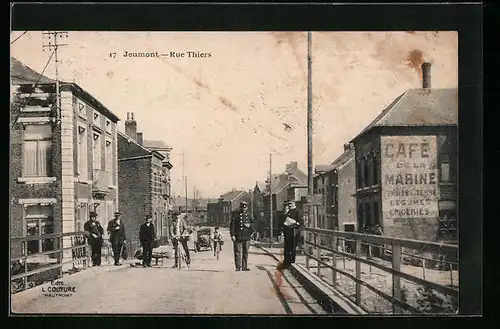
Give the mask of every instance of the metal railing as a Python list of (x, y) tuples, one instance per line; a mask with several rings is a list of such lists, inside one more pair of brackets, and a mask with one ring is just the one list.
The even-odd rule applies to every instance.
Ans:
[[(391, 303), (395, 314), (401, 313), (405, 310), (411, 313), (423, 313), (422, 311), (404, 301), (401, 283), (401, 278), (413, 283), (458, 299), (458, 283), (454, 286), (453, 277), (453, 268), (458, 269), (458, 246), (421, 241), (349, 232), (312, 228), (304, 228), (306, 235), (304, 252), (305, 256), (306, 268), (311, 271), (310, 260), (314, 260), (317, 264), (316, 271), (317, 276), (321, 278), (322, 269), (331, 269), (331, 283), (334, 287), (338, 287), (337, 277), (339, 273), (355, 282), (355, 303), (361, 307), (361, 286), (365, 287)], [(372, 267), (377, 268), (392, 275), (392, 296), (386, 293), (361, 279), (361, 264), (366, 264), (370, 266), (370, 273)], [(432, 262), (448, 264), (450, 275), (451, 285), (446, 285), (426, 280), (425, 275), (426, 262)], [(423, 278), (406, 273), (401, 270), (401, 266), (407, 259), (412, 257), (420, 259), (423, 265)], [(452, 255), (452, 261), (430, 258), (403, 252), (403, 249), (408, 249), (433, 253)], [(372, 248), (378, 249), (384, 255), (390, 256), (391, 266), (387, 266), (373, 260), (372, 255)], [(345, 258), (355, 260), (355, 268), (354, 275), (345, 270)], [(324, 261), (322, 250), (331, 253), (331, 264)], [(341, 256), (344, 261), (344, 270), (340, 269), (337, 265), (337, 256)], [(367, 257), (363, 257), (363, 246), (368, 247)], [(329, 245), (320, 242), (324, 236), (329, 241)], [(340, 245), (351, 246), (346, 248), (341, 248)]]
[[(73, 232), (69, 233), (58, 233), (38, 235), (23, 237), (11, 237), (11, 245), (17, 244), (21, 247), (21, 257), (11, 258), (11, 281), (12, 293), (18, 292), (29, 288), (36, 284), (36, 282), (29, 282), (29, 277), (45, 274), (49, 271), (57, 273), (48, 273), (49, 278), (55, 275), (57, 279), (63, 277), (63, 266), (73, 263), (73, 269), (80, 265), (85, 269), (88, 267), (90, 256), (89, 247), (86, 240), (86, 232)], [(28, 243), (35, 240), (40, 246), (39, 242), (48, 241), (48, 250), (31, 253), (28, 252)], [(29, 269), (29, 264), (41, 264), (47, 265), (33, 269)], [(63, 239), (68, 239), (69, 246), (64, 246)], [(71, 250), (71, 258), (69, 254), (64, 255)], [(45, 279), (45, 281), (50, 281), (50, 279)], [(47, 245), (42, 243), (41, 245)]]

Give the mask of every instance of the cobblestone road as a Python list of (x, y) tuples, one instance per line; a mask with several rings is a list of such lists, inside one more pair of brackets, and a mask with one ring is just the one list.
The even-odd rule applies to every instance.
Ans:
[(282, 276), (275, 270), (276, 261), (259, 249), (251, 247), (249, 261), (251, 272), (236, 272), (233, 263), (232, 243), (229, 239), (228, 233), (224, 232), (226, 240), (220, 259), (216, 260), (211, 251), (202, 251), (198, 253), (192, 253), (192, 264), (190, 268), (172, 269), (173, 259), (166, 259), (163, 265), (148, 268), (125, 266), (117, 268), (111, 267), (95, 268), (61, 279), (66, 286), (74, 286), (76, 291), (69, 297), (47, 297), (38, 286), (28, 293), (12, 295), (12, 311), (22, 313), (96, 313), (100, 314), (119, 313), (164, 314), (324, 314), (323, 310), (287, 271)]

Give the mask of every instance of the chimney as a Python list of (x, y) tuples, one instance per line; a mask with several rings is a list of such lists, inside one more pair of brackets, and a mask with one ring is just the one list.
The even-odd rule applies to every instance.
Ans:
[(431, 71), (430, 73), (431, 67), (431, 63), (427, 62), (424, 62), (422, 65), (422, 88), (426, 89), (431, 88)]
[(143, 145), (143, 134), (142, 132), (138, 132), (137, 135), (137, 142), (141, 145)]
[(127, 113), (127, 120), (125, 123), (125, 131), (126, 135), (135, 140), (137, 140), (137, 123), (134, 119), (134, 113)]

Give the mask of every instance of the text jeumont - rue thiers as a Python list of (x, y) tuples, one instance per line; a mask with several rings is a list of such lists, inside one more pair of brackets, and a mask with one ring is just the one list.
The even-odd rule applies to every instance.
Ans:
[(198, 51), (190, 51), (182, 52), (170, 51), (165, 53), (153, 52), (137, 52), (123, 51), (123, 57), (132, 57), (137, 58), (141, 57), (146, 58), (167, 57), (176, 58), (210, 58), (212, 53), (206, 53)]

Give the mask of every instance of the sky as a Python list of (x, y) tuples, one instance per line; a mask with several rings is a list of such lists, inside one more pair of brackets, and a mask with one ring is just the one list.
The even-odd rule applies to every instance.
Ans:
[[(283, 172), (287, 163), (297, 161), (300, 169), (307, 174), (307, 32), (94, 32), (70, 31), (64, 41), (67, 45), (59, 48), (59, 76), (62, 80), (76, 83), (100, 101), (120, 118), (119, 130), (123, 131), (127, 113), (132, 111), (145, 140), (162, 140), (172, 147), (172, 187), (174, 194), (184, 195), (183, 171), (188, 178), (188, 193), (191, 197), (194, 186), (200, 197), (215, 198), (232, 189), (252, 189), (257, 181), (264, 182), (269, 172), (269, 154), (272, 154), (272, 173)], [(421, 87), (420, 65), (425, 61), (432, 62), (432, 88), (458, 88), (458, 37), (456, 32), (403, 32), (312, 32), (312, 48), (313, 166), (332, 163), (343, 151), (343, 145), (354, 137), (395, 98), (408, 89)], [(41, 46), (49, 41), (38, 31), (12, 31), (11, 36), (11, 48), (11, 55), (38, 72), (42, 71), (51, 54)], [(123, 57), (123, 52), (187, 53), (183, 58), (160, 57), (156, 58)], [(188, 58), (187, 51), (210, 53), (210, 57)], [(54, 79), (55, 65), (52, 60), (43, 74)], [(181, 156), (184, 151), (184, 167)]]

